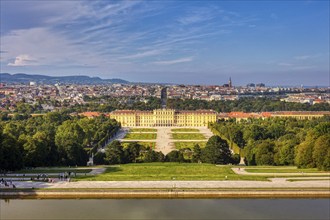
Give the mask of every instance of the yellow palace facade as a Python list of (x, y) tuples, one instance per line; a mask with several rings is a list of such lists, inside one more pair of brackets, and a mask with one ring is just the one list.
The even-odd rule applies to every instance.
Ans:
[(149, 111), (123, 110), (117, 110), (110, 113), (110, 118), (117, 120), (124, 127), (169, 127), (173, 126), (184, 127), (200, 127), (207, 126), (209, 122), (216, 122), (217, 118), (217, 113), (212, 110), (207, 110), (185, 111), (179, 111), (171, 109), (155, 109), (157, 110)]

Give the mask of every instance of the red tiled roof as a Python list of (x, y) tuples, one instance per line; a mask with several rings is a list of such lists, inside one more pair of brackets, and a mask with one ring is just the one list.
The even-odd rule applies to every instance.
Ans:
[(84, 113), (79, 113), (80, 116), (89, 117), (97, 117), (101, 115), (101, 113), (97, 112), (82, 112)]

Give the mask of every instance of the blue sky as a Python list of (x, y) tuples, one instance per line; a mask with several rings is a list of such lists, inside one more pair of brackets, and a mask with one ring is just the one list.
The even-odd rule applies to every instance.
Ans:
[(98, 76), (102, 78), (120, 78), (137, 82), (163, 82), (193, 84), (224, 84), (231, 76), (234, 85), (244, 85), (250, 82), (263, 82), (269, 85), (329, 85), (329, 1), (278, 0), (274, 1), (164, 1), (57, 1), (1, 0), (0, 35), (1, 42), (0, 55), (1, 72), (16, 73), (20, 72), (51, 75), (81, 75)]

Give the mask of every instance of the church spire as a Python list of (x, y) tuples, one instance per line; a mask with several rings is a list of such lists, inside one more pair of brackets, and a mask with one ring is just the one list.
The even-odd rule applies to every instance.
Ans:
[(229, 81), (229, 86), (231, 89), (232, 85), (232, 81), (230, 76)]

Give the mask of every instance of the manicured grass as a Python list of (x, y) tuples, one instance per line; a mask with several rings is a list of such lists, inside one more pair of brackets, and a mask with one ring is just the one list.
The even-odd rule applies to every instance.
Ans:
[(131, 128), (130, 131), (133, 132), (157, 132), (157, 129), (151, 128)]
[(172, 132), (199, 132), (199, 129), (191, 128), (174, 128), (176, 129), (171, 129)]
[(43, 168), (39, 169), (37, 168), (35, 169), (25, 169), (13, 172), (11, 173), (24, 174), (30, 174), (41, 173), (39, 174), (46, 173), (62, 173), (67, 172), (84, 173), (88, 173), (92, 171), (92, 169), (74, 169), (70, 168), (64, 169), (66, 168), (61, 169), (51, 168)]
[[(139, 144), (146, 147), (152, 147), (150, 148), (155, 149), (156, 143), (154, 142), (136, 142)], [(133, 143), (131, 142), (122, 142), (122, 146), (125, 148), (130, 144), (128, 143)]]
[(252, 173), (325, 173), (325, 171), (320, 171), (315, 168), (305, 169), (301, 169), (290, 167), (287, 168), (287, 169), (284, 167), (275, 167), (271, 168), (245, 168), (245, 171)]
[(188, 148), (193, 149), (196, 144), (197, 144), (202, 148), (204, 148), (206, 146), (206, 142), (174, 142), (175, 146), (175, 148), (179, 150), (184, 148)]
[(156, 139), (157, 135), (156, 133), (128, 133), (125, 137), (124, 139), (133, 140), (152, 140)]
[(180, 140), (202, 140), (206, 139), (204, 135), (199, 133), (173, 133), (172, 135), (173, 139)]
[(80, 177), (75, 178), (78, 180), (101, 181), (122, 181), (147, 180), (145, 181), (154, 180), (222, 180), (267, 180), (267, 177), (257, 176), (237, 175), (231, 170), (231, 166), (217, 166), (210, 164), (184, 163), (142, 163), (140, 164), (127, 164), (118, 166), (108, 167), (105, 173), (92, 177), (88, 176)]

